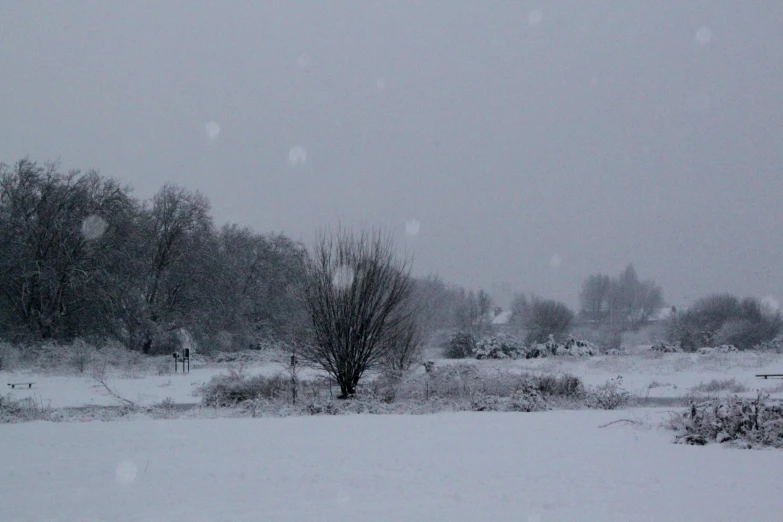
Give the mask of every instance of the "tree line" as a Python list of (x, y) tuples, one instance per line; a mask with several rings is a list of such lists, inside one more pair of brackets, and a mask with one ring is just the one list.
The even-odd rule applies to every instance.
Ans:
[(261, 337), (281, 331), (296, 304), (292, 292), (304, 264), (305, 248), (281, 234), (261, 234), (234, 224), (215, 227), (208, 199), (201, 194), (167, 183), (148, 202), (135, 199), (130, 188), (94, 171), (61, 171), (56, 163), (41, 165), (24, 158), (12, 166), (0, 164), (0, 337), (13, 342), (68, 341), (77, 338), (115, 338), (130, 348), (151, 354), (168, 350), (183, 329), (198, 340), (225, 348), (250, 345)]
[[(337, 379), (344, 397), (352, 396), (364, 371), (381, 364), (394, 371), (405, 370), (418, 359), (421, 348), (439, 332), (457, 331), (476, 339), (490, 331), (496, 310), (486, 291), (471, 292), (433, 276), (413, 278), (408, 259), (398, 259), (391, 236), (378, 229), (323, 231), (311, 249), (281, 234), (262, 234), (235, 224), (215, 226), (207, 197), (174, 184), (165, 184), (150, 200), (135, 199), (130, 188), (91, 170), (61, 172), (57, 164), (40, 165), (25, 158), (12, 166), (0, 163), (0, 339), (22, 344), (44, 341), (101, 340), (111, 338), (145, 354), (166, 353), (179, 346), (186, 332), (202, 348), (225, 350), (253, 347), (268, 339), (281, 341)], [(600, 274), (588, 276), (583, 285), (578, 316), (563, 303), (519, 293), (512, 303), (511, 325), (525, 332), (528, 344), (565, 336), (578, 318), (585, 324), (617, 334), (644, 326), (663, 304), (662, 289), (652, 281), (641, 281), (631, 264), (615, 278)], [(714, 295), (669, 321), (668, 336), (687, 348), (718, 341), (749, 347), (776, 337), (783, 325), (779, 312), (766, 311), (757, 300)]]

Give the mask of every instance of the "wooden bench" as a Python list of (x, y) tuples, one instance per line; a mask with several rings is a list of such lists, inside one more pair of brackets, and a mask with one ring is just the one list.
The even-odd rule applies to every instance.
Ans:
[(29, 390), (35, 382), (24, 382), (22, 383), (8, 383), (8, 387), (9, 386), (13, 389), (15, 389), (16, 386), (22, 386), (27, 385)]
[(768, 378), (783, 378), (783, 374), (757, 374), (756, 377), (767, 379)]

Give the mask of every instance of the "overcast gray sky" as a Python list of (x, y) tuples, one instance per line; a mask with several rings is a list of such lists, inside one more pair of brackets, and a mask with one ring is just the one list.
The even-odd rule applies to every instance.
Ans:
[(60, 159), (63, 168), (94, 168), (134, 186), (139, 197), (149, 197), (167, 180), (207, 194), (218, 223), (231, 221), (309, 241), (315, 228), (337, 223), (381, 225), (395, 231), (400, 245), (415, 255), (416, 273), (436, 273), (453, 282), (488, 289), (502, 303), (517, 289), (576, 303), (581, 280), (593, 272), (617, 273), (631, 261), (641, 276), (661, 283), (668, 303), (683, 305), (710, 292), (783, 297), (783, 1), (445, 1), (113, 2), (107, 1), (41, 2), (0, 0), (0, 161)]

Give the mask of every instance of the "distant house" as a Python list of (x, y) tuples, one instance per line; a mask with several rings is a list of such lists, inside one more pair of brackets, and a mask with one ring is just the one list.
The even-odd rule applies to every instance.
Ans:
[(504, 311), (500, 310), (500, 311), (496, 313), (490, 323), (494, 326), (503, 326), (507, 325), (510, 321), (512, 315), (512, 311)]

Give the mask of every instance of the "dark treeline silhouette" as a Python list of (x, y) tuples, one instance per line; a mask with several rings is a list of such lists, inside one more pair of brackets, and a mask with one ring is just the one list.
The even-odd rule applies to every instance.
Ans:
[[(13, 165), (0, 164), (0, 340), (23, 344), (51, 341), (68, 342), (81, 338), (97, 342), (112, 338), (129, 348), (151, 354), (168, 352), (180, 345), (184, 331), (203, 349), (230, 350), (257, 346), (265, 340), (291, 340), (292, 333), (302, 329), (301, 292), (307, 257), (306, 247), (282, 234), (261, 234), (233, 223), (217, 228), (210, 213), (209, 200), (202, 194), (166, 183), (149, 201), (135, 199), (131, 188), (91, 170), (62, 172), (56, 163), (39, 164), (26, 158)], [(473, 294), (433, 276), (411, 279), (412, 298), (417, 302), (419, 336), (426, 338), (438, 330), (458, 327), (475, 299)]]
[(12, 166), (0, 164), (0, 338), (17, 343), (44, 341), (69, 341), (75, 338), (112, 338), (147, 354), (168, 350), (183, 329), (198, 340), (219, 348), (246, 347), (282, 330), (295, 304), (293, 293), (304, 263), (304, 247), (282, 235), (262, 234), (231, 224), (217, 229), (210, 214), (210, 204), (204, 196), (175, 185), (165, 184), (149, 202), (134, 198), (131, 189), (96, 172), (60, 171), (57, 164), (40, 165), (25, 158)]

